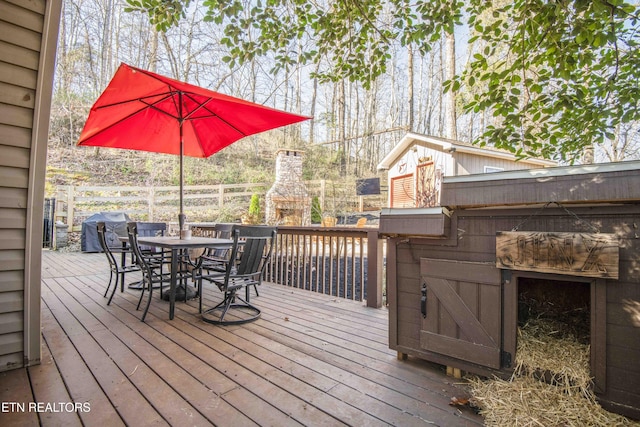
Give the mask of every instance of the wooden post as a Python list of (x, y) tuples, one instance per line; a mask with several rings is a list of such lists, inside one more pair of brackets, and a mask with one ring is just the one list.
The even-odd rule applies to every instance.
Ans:
[(326, 180), (322, 179), (320, 183), (320, 195), (319, 199), (321, 212), (324, 212), (325, 208), (325, 200), (326, 184)]
[(223, 184), (219, 184), (218, 187), (218, 205), (219, 209), (223, 209), (224, 203), (224, 189)]
[(455, 378), (458, 379), (462, 378), (462, 373), (460, 369), (449, 366), (446, 367), (446, 372), (447, 376), (450, 376)]
[(155, 195), (155, 189), (152, 185), (152, 187), (149, 187), (148, 192), (148, 199), (147, 197), (148, 205), (148, 221), (153, 223), (154, 219)]
[(378, 239), (378, 229), (372, 229), (367, 232), (367, 258), (368, 262), (367, 269), (367, 307), (382, 308), (383, 268), (383, 249), (384, 239)]
[(73, 231), (74, 209), (74, 200), (75, 196), (74, 191), (74, 186), (69, 185), (71, 186), (67, 186), (67, 223), (69, 232)]
[(57, 188), (55, 212), (56, 218), (54, 218), (54, 222), (56, 222), (58, 217), (62, 217), (66, 216), (66, 211), (62, 208), (67, 202), (67, 194), (65, 190), (66, 186), (61, 186)]

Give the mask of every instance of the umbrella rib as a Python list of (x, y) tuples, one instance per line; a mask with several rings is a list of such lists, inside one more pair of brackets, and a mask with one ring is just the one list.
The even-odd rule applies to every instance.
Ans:
[[(90, 136), (86, 141), (111, 128), (118, 125), (123, 122), (136, 115), (142, 112), (147, 108), (153, 108), (163, 113), (173, 117), (171, 114), (169, 114), (146, 102), (144, 102), (142, 98), (138, 98), (138, 99), (122, 101), (114, 103), (104, 105), (95, 107), (95, 110), (103, 109), (109, 107), (117, 106), (134, 102), (141, 102), (144, 106), (131, 113), (117, 121), (101, 129), (100, 132)], [(166, 97), (162, 99), (166, 99)], [(147, 97), (150, 98), (151, 96)]]
[[(148, 107), (153, 109), (161, 113), (171, 117), (177, 120), (181, 120), (181, 117), (170, 113), (157, 107), (156, 103), (157, 104), (167, 99), (171, 99), (175, 98), (175, 94), (180, 91), (170, 91), (165, 94), (159, 94), (164, 96), (159, 100), (152, 103), (146, 101), (147, 98), (151, 98), (159, 95), (157, 95), (140, 98), (139, 97), (139, 101), (144, 104)], [(173, 102), (175, 106), (175, 101), (173, 101)]]
[(153, 105), (145, 101), (145, 99), (150, 98), (161, 96), (165, 95), (159, 102), (168, 98), (173, 95), (174, 92), (168, 92), (164, 93), (161, 93), (130, 99), (125, 100), (102, 105), (95, 107), (96, 110), (104, 109), (107, 108), (121, 105), (136, 102), (142, 102), (146, 106), (150, 106)]
[[(187, 116), (190, 116), (198, 110), (203, 109), (207, 111), (211, 116), (205, 116), (199, 117), (192, 119), (186, 116), (185, 120), (196, 121), (194, 120), (212, 117), (216, 117), (223, 123), (230, 128), (234, 130), (239, 134), (243, 136), (243, 137), (248, 135), (243, 132), (235, 126), (221, 117), (220, 115), (209, 109), (206, 104), (213, 98), (209, 98), (207, 103), (199, 103), (198, 109), (197, 108)], [(197, 103), (193, 98), (189, 96), (189, 93), (184, 93), (192, 100)]]
[[(200, 102), (196, 100), (192, 95), (191, 97), (191, 92), (183, 92), (184, 97), (185, 96), (197, 104), (197, 107), (191, 111), (186, 115), (185, 114), (184, 120), (194, 120), (202, 118), (219, 117), (217, 114), (209, 110), (209, 109), (204, 106), (214, 98), (210, 97), (207, 97), (205, 102)], [(201, 109), (204, 109), (212, 115), (209, 116), (203, 116), (191, 119), (191, 116)]]
[[(178, 120), (180, 119), (180, 117), (169, 112), (161, 109), (155, 105), (173, 97), (173, 96), (180, 91), (171, 91), (164, 93), (151, 95), (123, 101), (103, 105), (96, 107), (96, 110), (109, 108), (125, 104), (129, 104), (135, 102), (143, 103), (144, 107), (140, 109), (125, 117), (125, 119), (131, 117), (147, 108), (151, 108), (159, 112)], [(152, 98), (157, 98), (158, 96), (162, 96), (161, 98), (153, 102), (146, 101)]]
[[(144, 107), (139, 109), (111, 124), (100, 129), (100, 131), (90, 136), (86, 139), (83, 141), (87, 141), (87, 140), (97, 136), (98, 135), (115, 126), (117, 126), (128, 119), (140, 113), (146, 109), (148, 107)], [(123, 102), (121, 103), (111, 104), (115, 106), (119, 104), (125, 103), (127, 102)], [(100, 108), (102, 107), (98, 107), (96, 109)]]

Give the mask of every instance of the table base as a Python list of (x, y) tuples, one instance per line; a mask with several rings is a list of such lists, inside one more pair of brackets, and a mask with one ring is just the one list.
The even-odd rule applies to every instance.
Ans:
[[(175, 290), (175, 301), (185, 301), (185, 291), (187, 296), (186, 299), (189, 300), (194, 298), (198, 295), (194, 287), (182, 285), (178, 285)], [(170, 293), (169, 289), (165, 289), (161, 298), (165, 301), (169, 301), (170, 297)]]

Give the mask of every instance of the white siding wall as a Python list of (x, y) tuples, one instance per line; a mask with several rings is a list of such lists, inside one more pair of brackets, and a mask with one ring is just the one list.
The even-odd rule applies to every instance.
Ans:
[(505, 171), (538, 168), (541, 166), (529, 163), (525, 160), (517, 161), (477, 155), (469, 153), (455, 153), (454, 156), (458, 166), (457, 172), (455, 176), (467, 175), (472, 174), (485, 173), (485, 167), (499, 168)]

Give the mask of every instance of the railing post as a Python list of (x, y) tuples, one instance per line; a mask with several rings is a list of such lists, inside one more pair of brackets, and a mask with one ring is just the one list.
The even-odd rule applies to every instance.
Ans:
[(367, 230), (367, 284), (367, 307), (382, 308), (383, 292), (383, 249), (384, 239), (378, 239), (378, 229)]

